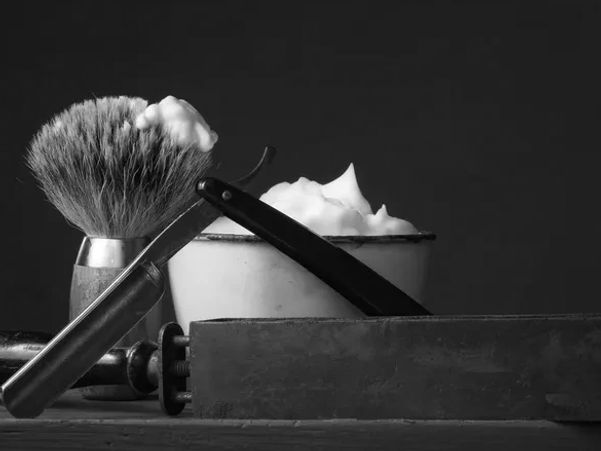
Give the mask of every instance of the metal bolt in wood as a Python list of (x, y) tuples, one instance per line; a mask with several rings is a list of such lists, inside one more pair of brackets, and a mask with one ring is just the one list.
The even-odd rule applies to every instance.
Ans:
[(190, 374), (190, 363), (186, 359), (186, 347), (189, 346), (189, 337), (185, 336), (181, 327), (175, 323), (168, 323), (163, 326), (159, 334), (159, 396), (161, 407), (164, 413), (171, 416), (179, 414), (184, 408), (186, 403), (191, 402), (191, 393), (186, 390), (186, 380)]

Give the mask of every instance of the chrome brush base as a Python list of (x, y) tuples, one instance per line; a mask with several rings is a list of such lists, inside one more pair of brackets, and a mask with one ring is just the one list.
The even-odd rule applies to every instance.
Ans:
[[(150, 241), (144, 238), (126, 239), (117, 239), (85, 237), (82, 243), (74, 266), (71, 286), (70, 301), (70, 319), (74, 318), (101, 294), (108, 286)], [(130, 347), (140, 340), (155, 340), (162, 323), (160, 302), (141, 321), (116, 343), (114, 347)], [(118, 385), (105, 385), (80, 388), (83, 398), (99, 400), (129, 400), (140, 399), (146, 396), (130, 387)]]

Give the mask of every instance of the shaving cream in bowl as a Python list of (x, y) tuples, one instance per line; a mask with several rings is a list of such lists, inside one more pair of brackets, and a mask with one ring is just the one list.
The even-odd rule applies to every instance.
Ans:
[[(190, 321), (224, 318), (311, 317), (362, 318), (363, 314), (343, 297), (303, 267), (230, 219), (221, 217), (171, 259), (169, 263), (171, 286), (178, 321), (186, 331)], [(323, 185), (303, 177), (293, 183), (286, 182), (275, 185), (260, 197), (262, 201), (306, 226), (332, 243), (351, 254), (419, 302), (423, 300), (423, 290), (432, 234), (420, 232), (408, 221), (390, 216), (383, 204), (375, 213), (360, 191), (352, 163), (343, 174), (332, 182)]]

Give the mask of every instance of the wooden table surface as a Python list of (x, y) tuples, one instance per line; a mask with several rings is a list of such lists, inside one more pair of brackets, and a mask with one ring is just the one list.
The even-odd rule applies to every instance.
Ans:
[(207, 449), (223, 450), (244, 449), (271, 450), (317, 449), (394, 450), (504, 450), (601, 450), (601, 423), (556, 423), (545, 421), (358, 420), (348, 419), (324, 420), (204, 420), (193, 418), (189, 406), (180, 416), (173, 418), (165, 417), (160, 410), (158, 399), (130, 402), (104, 402), (82, 400), (77, 392), (73, 391), (66, 394), (37, 419), (21, 420), (13, 418), (0, 406), (0, 450), (27, 450), (44, 449), (67, 450), (98, 450), (129, 449), (136, 450)]

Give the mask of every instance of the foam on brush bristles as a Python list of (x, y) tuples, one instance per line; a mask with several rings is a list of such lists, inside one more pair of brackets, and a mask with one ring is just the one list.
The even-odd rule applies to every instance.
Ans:
[(89, 236), (117, 238), (149, 237), (161, 230), (195, 198), (194, 183), (211, 167), (211, 152), (202, 152), (197, 146), (181, 146), (158, 126), (140, 132), (134, 125), (136, 116), (146, 108), (147, 102), (141, 98), (113, 97), (85, 101), (74, 105), (57, 115), (35, 135), (27, 155), (27, 162), (50, 201), (69, 221)]

